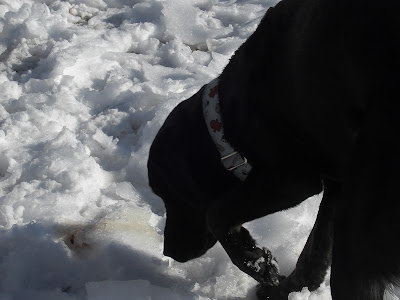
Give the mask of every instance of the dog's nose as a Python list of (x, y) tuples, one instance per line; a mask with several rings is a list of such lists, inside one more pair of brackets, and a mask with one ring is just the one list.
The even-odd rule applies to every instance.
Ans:
[(163, 255), (170, 257), (179, 262), (183, 263), (188, 261), (192, 259), (198, 258), (206, 253), (208, 249), (215, 245), (216, 240), (210, 233), (205, 236), (197, 236), (196, 243), (185, 243), (183, 240), (182, 243), (177, 243), (175, 239), (175, 241), (170, 241), (167, 235), (165, 238)]

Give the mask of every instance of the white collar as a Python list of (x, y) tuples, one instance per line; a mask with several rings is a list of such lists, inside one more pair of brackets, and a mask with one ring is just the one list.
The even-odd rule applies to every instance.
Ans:
[(203, 97), (203, 112), (207, 127), (208, 130), (221, 156), (221, 162), (227, 170), (232, 172), (237, 177), (241, 180), (244, 181), (253, 167), (248, 162), (246, 158), (241, 156), (226, 140), (224, 136), (224, 132), (221, 114), (220, 113), (220, 109), (218, 93), (218, 84), (219, 80), (217, 77), (205, 87)]

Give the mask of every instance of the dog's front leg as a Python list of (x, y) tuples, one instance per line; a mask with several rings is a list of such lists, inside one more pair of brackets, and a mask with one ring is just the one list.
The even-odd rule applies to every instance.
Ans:
[(340, 197), (341, 185), (327, 180), (324, 185), (324, 195), (320, 205), (318, 215), (316, 221), (304, 248), (299, 258), (294, 271), (284, 280), (280, 283), (279, 287), (273, 287), (263, 284), (259, 286), (257, 295), (260, 299), (286, 300), (291, 292), (296, 291), (300, 291), (303, 287), (307, 287), (311, 291), (316, 290), (324, 280), (327, 270), (331, 263), (332, 255), (334, 217), (336, 204), (339, 197)]
[(302, 174), (290, 174), (274, 172), (261, 172), (254, 168), (247, 179), (234, 190), (227, 193), (211, 206), (207, 213), (207, 221), (209, 228), (224, 248), (234, 264), (241, 270), (267, 286), (277, 286), (283, 278), (280, 274), (277, 262), (268, 249), (258, 246), (247, 230), (240, 225), (244, 223), (296, 205), (310, 196), (320, 192), (321, 188), (321, 182), (318, 176), (313, 176)]

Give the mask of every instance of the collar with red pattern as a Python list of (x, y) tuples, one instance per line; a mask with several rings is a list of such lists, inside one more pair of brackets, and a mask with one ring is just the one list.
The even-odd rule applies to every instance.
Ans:
[(219, 79), (217, 78), (208, 84), (205, 88), (203, 96), (203, 112), (207, 127), (208, 130), (221, 156), (221, 162), (227, 170), (232, 172), (238, 178), (243, 181), (245, 180), (252, 168), (252, 166), (248, 163), (246, 158), (244, 157), (231, 146), (225, 138), (221, 114), (220, 115), (220, 110), (218, 92), (218, 85)]

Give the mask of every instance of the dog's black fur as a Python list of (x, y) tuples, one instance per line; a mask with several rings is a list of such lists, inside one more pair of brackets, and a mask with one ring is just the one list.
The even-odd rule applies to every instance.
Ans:
[[(260, 299), (287, 299), (288, 294), (305, 286), (312, 290), (319, 287), (331, 262), (331, 291), (334, 300), (381, 300), (386, 287), (397, 282), (400, 269), (400, 251), (396, 238), (399, 231), (397, 186), (400, 182), (399, 100), (400, 74), (400, 0), (283, 0), (267, 12), (256, 31), (238, 50), (220, 76), (219, 95), (226, 139), (253, 164), (253, 169), (244, 183), (224, 169), (219, 160), (219, 154), (207, 131), (202, 113), (201, 100), (203, 89), (175, 109), (166, 120), (151, 148), (148, 166), (150, 187), (164, 200), (167, 211), (164, 254), (182, 262), (202, 255), (218, 240), (236, 265), (261, 283), (258, 294)], [(273, 257), (267, 249), (258, 247), (247, 230), (240, 226), (245, 222), (294, 206), (323, 189), (324, 193), (315, 225), (293, 273), (286, 278), (280, 276)], [(261, 258), (265, 258), (259, 270), (251, 266)]]

